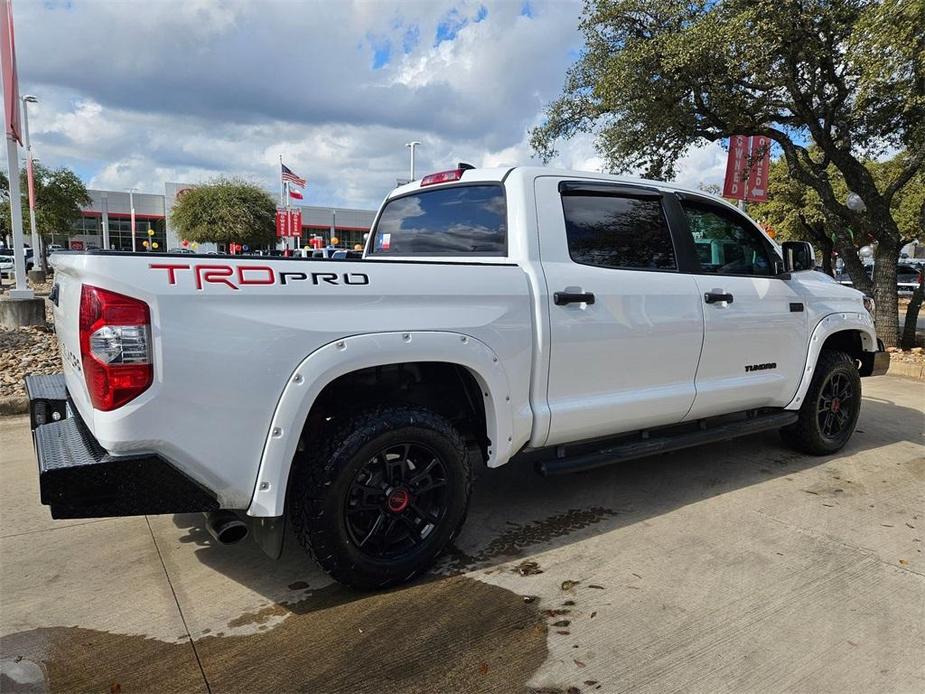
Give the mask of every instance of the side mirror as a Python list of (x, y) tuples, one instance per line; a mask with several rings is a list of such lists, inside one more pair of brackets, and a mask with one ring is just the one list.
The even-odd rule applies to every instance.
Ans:
[(815, 265), (815, 257), (813, 248), (810, 243), (801, 241), (787, 241), (782, 244), (784, 267), (784, 272), (794, 272), (814, 269)]

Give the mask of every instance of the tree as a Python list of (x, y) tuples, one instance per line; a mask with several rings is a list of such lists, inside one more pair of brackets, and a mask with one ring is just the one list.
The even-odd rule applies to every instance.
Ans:
[[(876, 238), (866, 236), (846, 227), (844, 221), (829, 211), (815, 190), (790, 176), (785, 159), (779, 159), (771, 164), (768, 180), (769, 201), (751, 205), (748, 210), (752, 216), (773, 229), (781, 239), (809, 241), (819, 250), (825, 271), (832, 276), (832, 253), (836, 250), (845, 263), (846, 270), (857, 288), (869, 294), (873, 293), (873, 283), (858, 257), (858, 249), (862, 246), (875, 242)], [(917, 238), (922, 232), (919, 207), (925, 200), (925, 172), (920, 170), (892, 200), (891, 211), (904, 240)], [(907, 154), (901, 152), (889, 160), (864, 162), (879, 186), (906, 162)], [(847, 197), (848, 187), (838, 170), (830, 165), (827, 175), (837, 196), (843, 199)]]
[(183, 239), (196, 242), (247, 243), (260, 244), (271, 243), (275, 236), (275, 221), (276, 205), (274, 199), (259, 186), (237, 179), (217, 178), (203, 185), (190, 189), (178, 198), (171, 214), (171, 220)]
[[(33, 169), (36, 216), (36, 229), (43, 239), (47, 239), (53, 234), (68, 236), (72, 234), (73, 223), (81, 218), (81, 208), (91, 204), (91, 198), (85, 186), (74, 172), (66, 168), (50, 169), (36, 162)], [(0, 226), (4, 235), (10, 233), (9, 181), (5, 175), (0, 180), (0, 189), (3, 198), (0, 204)], [(28, 237), (30, 232), (28, 198), (27, 175), (23, 170), (20, 174), (21, 204), (24, 234)]]
[[(582, 132), (594, 133), (600, 153), (613, 170), (642, 170), (651, 177), (671, 177), (676, 161), (693, 145), (741, 134), (767, 135), (782, 153), (790, 177), (815, 192), (826, 211), (854, 233), (877, 241), (872, 293), (876, 301), (878, 331), (887, 345), (897, 344), (896, 260), (904, 239), (893, 211), (893, 200), (921, 170), (925, 159), (925, 33), (921, 29), (925, 0), (588, 0), (580, 24), (587, 48), (568, 73), (563, 95), (546, 108), (547, 121), (532, 132), (532, 147), (546, 160), (555, 155), (555, 140)], [(896, 149), (908, 154), (878, 182), (866, 163)], [(833, 185), (832, 170), (839, 172), (847, 188), (859, 195), (867, 209), (852, 210)]]

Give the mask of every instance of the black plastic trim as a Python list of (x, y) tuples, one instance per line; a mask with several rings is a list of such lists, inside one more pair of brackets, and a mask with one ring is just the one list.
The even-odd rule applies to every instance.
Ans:
[(73, 415), (59, 421), (38, 425), (33, 432), (39, 475), (40, 497), (43, 504), (50, 506), (52, 518), (94, 518), (173, 513), (206, 512), (220, 509), (214, 494), (184, 474), (160, 456), (153, 454), (113, 456), (103, 449), (76, 412), (69, 408)]
[[(885, 375), (889, 369), (890, 361), (890, 353), (883, 351), (875, 352), (863, 352), (860, 361), (859, 375), (863, 377)], [(878, 340), (879, 346), (883, 344)]]
[(558, 187), (560, 195), (610, 196), (621, 197), (631, 197), (647, 199), (656, 199), (663, 197), (663, 192), (656, 188), (649, 186), (618, 183), (608, 183), (604, 182), (564, 180), (559, 182)]

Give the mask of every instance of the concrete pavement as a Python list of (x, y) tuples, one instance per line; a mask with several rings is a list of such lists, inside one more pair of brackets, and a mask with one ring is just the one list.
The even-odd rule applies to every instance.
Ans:
[(52, 521), (39, 502), (27, 418), (0, 418), (0, 689), (103, 690), (247, 692), (477, 691), (604, 692), (681, 690), (707, 692), (919, 692), (925, 690), (925, 385), (898, 377), (864, 379), (865, 400), (856, 436), (840, 455), (813, 459), (787, 450), (773, 433), (642, 460), (574, 476), (546, 479), (513, 466), (485, 473), (476, 484), (468, 524), (434, 576), (386, 593), (357, 593), (332, 584), (290, 540), (280, 562), (266, 559), (254, 545), (214, 546), (198, 515), (159, 516), (89, 521)]

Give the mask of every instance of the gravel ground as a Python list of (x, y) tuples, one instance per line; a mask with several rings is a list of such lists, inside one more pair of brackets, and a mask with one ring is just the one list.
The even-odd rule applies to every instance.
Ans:
[[(61, 370), (59, 353), (55, 334), (51, 307), (46, 301), (46, 315), (47, 327), (0, 328), (0, 399), (8, 397), (25, 395), (24, 378), (27, 374), (52, 374)], [(32, 286), (37, 295), (47, 296), (51, 288), (51, 282)]]

